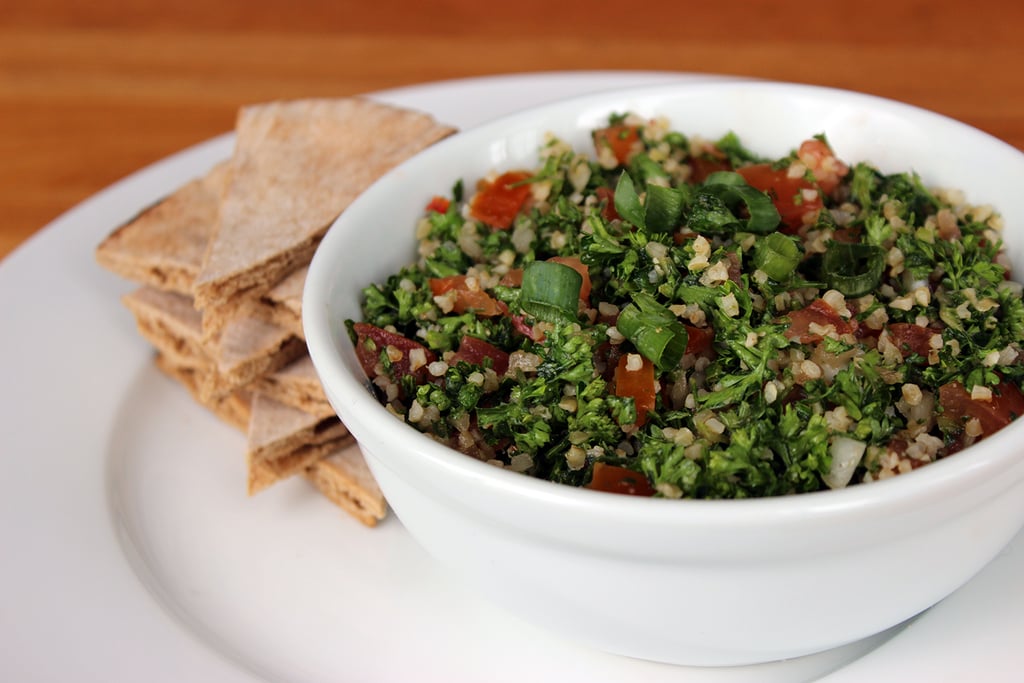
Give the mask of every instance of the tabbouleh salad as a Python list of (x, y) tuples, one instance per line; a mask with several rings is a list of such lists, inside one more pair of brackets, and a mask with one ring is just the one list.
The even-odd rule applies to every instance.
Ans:
[(416, 229), (419, 259), (382, 282), (365, 287), (362, 321), (346, 321), (358, 357), (380, 401), (410, 425), (469, 456), (550, 481), (613, 492), (674, 498), (740, 498), (809, 492), (898, 475), (960, 451), (1024, 414), (1021, 286), (1010, 280), (997, 216), (990, 207), (968, 206), (957, 192), (928, 189), (914, 172), (884, 174), (867, 163), (840, 161), (823, 135), (808, 138), (784, 158), (761, 158), (731, 133), (714, 142), (672, 130), (668, 121), (625, 113), (592, 132), (593, 147), (582, 152), (550, 134), (539, 151), (538, 168), (493, 173), (468, 189), (456, 180), (450, 197), (433, 197)]

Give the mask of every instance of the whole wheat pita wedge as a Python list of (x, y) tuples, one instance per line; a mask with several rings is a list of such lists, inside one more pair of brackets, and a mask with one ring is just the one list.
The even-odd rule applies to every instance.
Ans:
[(200, 367), (185, 365), (179, 365), (165, 355), (158, 352), (154, 360), (157, 367), (166, 375), (184, 386), (195, 401), (207, 409), (224, 422), (243, 432), (247, 431), (251, 418), (251, 395), (248, 391), (240, 390), (212, 401), (205, 401), (201, 399), (199, 392), (200, 377), (204, 370)]
[(233, 173), (221, 201), (216, 228), (193, 288), (197, 307), (204, 312), (204, 334), (213, 335), (239, 307), (238, 298), (260, 297), (295, 269), (307, 264), (330, 223), (373, 181), (405, 159), (455, 131), (437, 122), (429, 115), (360, 98), (281, 101), (242, 107), (236, 121), (236, 146), (231, 160)]
[(382, 492), (369, 469), (357, 444), (354, 442), (344, 448), (315, 462), (305, 470), (304, 475), (321, 493), (338, 506), (368, 526), (374, 526), (386, 516), (388, 507)]
[(335, 411), (328, 401), (322, 385), (308, 353), (288, 365), (275, 372), (266, 374), (253, 381), (250, 385), (252, 391), (269, 397), (304, 412), (321, 418), (334, 415)]
[(172, 363), (178, 366), (197, 367), (214, 365), (201, 339), (201, 316), (193, 307), (191, 297), (173, 292), (159, 290), (150, 286), (143, 286), (121, 297), (122, 302), (135, 317), (138, 332)]
[(212, 396), (222, 395), (248, 385), (261, 376), (279, 370), (306, 353), (305, 343), (288, 331), (263, 321), (252, 318), (241, 318), (230, 322), (220, 335), (214, 355), (218, 370), (217, 383), (208, 388)]
[(304, 339), (301, 316), (302, 311), (301, 303), (303, 287), (309, 266), (303, 266), (286, 277), (262, 296), (244, 299), (237, 314), (259, 318), (288, 330), (297, 336)]
[(221, 196), (230, 175), (230, 163), (224, 162), (217, 165), (203, 178), (193, 180), (114, 230), (96, 247), (95, 256), (101, 266), (126, 279), (160, 289), (191, 295), (194, 280), (200, 271), (209, 240), (214, 231)]
[(199, 375), (198, 393), (204, 403), (213, 401), (246, 386), (259, 377), (282, 368), (306, 353), (304, 342), (282, 329), (260, 320), (249, 318), (236, 320), (227, 325), (218, 339), (206, 341), (202, 339), (200, 314), (193, 308), (191, 297), (144, 286), (122, 297), (122, 301), (134, 315), (139, 333), (177, 365), (210, 365), (212, 370)]
[(354, 441), (352, 435), (347, 435), (318, 444), (308, 444), (299, 446), (288, 454), (271, 460), (258, 460), (247, 456), (247, 468), (248, 472), (247, 489), (249, 495), (254, 495), (281, 481), (304, 473), (327, 455), (340, 449)]
[(251, 418), (247, 432), (247, 455), (252, 461), (273, 460), (286, 456), (302, 446), (321, 444), (346, 436), (349, 432), (333, 412), (327, 416), (311, 414), (287, 405), (257, 392), (253, 397)]

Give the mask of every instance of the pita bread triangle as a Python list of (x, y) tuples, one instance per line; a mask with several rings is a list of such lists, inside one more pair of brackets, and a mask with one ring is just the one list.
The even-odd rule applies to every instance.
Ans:
[(196, 401), (247, 435), (248, 490), (251, 494), (295, 474), (303, 474), (323, 495), (370, 527), (386, 515), (387, 505), (355, 442), (329, 404), (305, 350), (301, 326), (301, 295), (309, 259), (331, 222), (360, 193), (385, 172), (455, 130), (422, 113), (359, 98), (294, 100), (242, 107), (236, 121), (236, 146), (233, 156), (117, 227), (95, 249), (99, 265), (142, 286), (122, 299), (135, 317), (139, 333), (155, 347), (155, 365), (185, 387)]
[(222, 197), (216, 227), (194, 285), (195, 304), (204, 314), (204, 333), (213, 334), (238, 306), (237, 297), (260, 297), (290, 273), (307, 264), (330, 224), (355, 198), (385, 172), (454, 131), (428, 115), (358, 97), (354, 98), (281, 101), (243, 107), (238, 114), (231, 177)]
[(173, 363), (207, 369), (199, 377), (198, 393), (204, 403), (218, 399), (248, 385), (263, 376), (281, 369), (306, 354), (305, 344), (287, 331), (261, 320), (250, 318), (232, 320), (215, 343), (203, 343), (200, 318), (188, 296), (144, 286), (122, 297), (122, 301), (135, 317), (139, 333)]
[(309, 266), (303, 266), (288, 275), (264, 295), (246, 300), (238, 310), (237, 315), (249, 316), (265, 320), (290, 331), (297, 336), (304, 339), (301, 316), (301, 303), (302, 291)]
[(336, 414), (329, 402), (308, 353), (275, 372), (266, 374), (254, 380), (250, 386), (255, 393), (262, 394), (307, 413), (320, 417), (332, 416)]
[(375, 526), (377, 522), (385, 517), (387, 512), (387, 503), (357, 444), (352, 442), (340, 450), (318, 460), (304, 471), (304, 475), (324, 496), (367, 526)]
[(209, 240), (214, 230), (221, 196), (230, 175), (230, 165), (225, 161), (212, 169), (205, 177), (191, 181), (112, 232), (98, 245), (95, 255), (99, 264), (114, 273), (129, 280), (163, 290), (191, 295), (194, 280), (200, 271)]
[(253, 396), (252, 409), (252, 417), (248, 429), (248, 450), (250, 457), (256, 460), (274, 460), (294, 450), (298, 446), (306, 444), (319, 444), (348, 435), (348, 431), (335, 414), (324, 416), (311, 414), (258, 393)]

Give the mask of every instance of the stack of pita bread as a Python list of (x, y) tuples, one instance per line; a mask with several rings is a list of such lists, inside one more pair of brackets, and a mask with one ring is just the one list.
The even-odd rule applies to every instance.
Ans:
[(96, 249), (100, 265), (140, 286), (122, 299), (135, 318), (139, 332), (155, 349), (155, 364), (165, 373), (182, 384), (201, 405), (246, 434), (247, 491), (251, 495), (295, 474), (305, 477), (326, 497), (370, 527), (386, 515), (387, 505), (353, 440), (329, 404), (308, 355), (301, 326), (301, 295), (307, 267), (319, 242), (337, 215), (381, 174), (454, 131), (425, 114), (360, 98), (287, 100), (243, 107), (236, 120), (236, 141), (232, 156), (116, 229)]

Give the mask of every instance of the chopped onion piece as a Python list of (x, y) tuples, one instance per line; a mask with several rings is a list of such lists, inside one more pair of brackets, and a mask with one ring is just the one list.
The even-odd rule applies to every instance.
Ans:
[(832, 439), (830, 450), (832, 460), (830, 472), (822, 477), (824, 481), (831, 489), (844, 488), (850, 481), (866, 450), (866, 443), (848, 437), (837, 436)]

